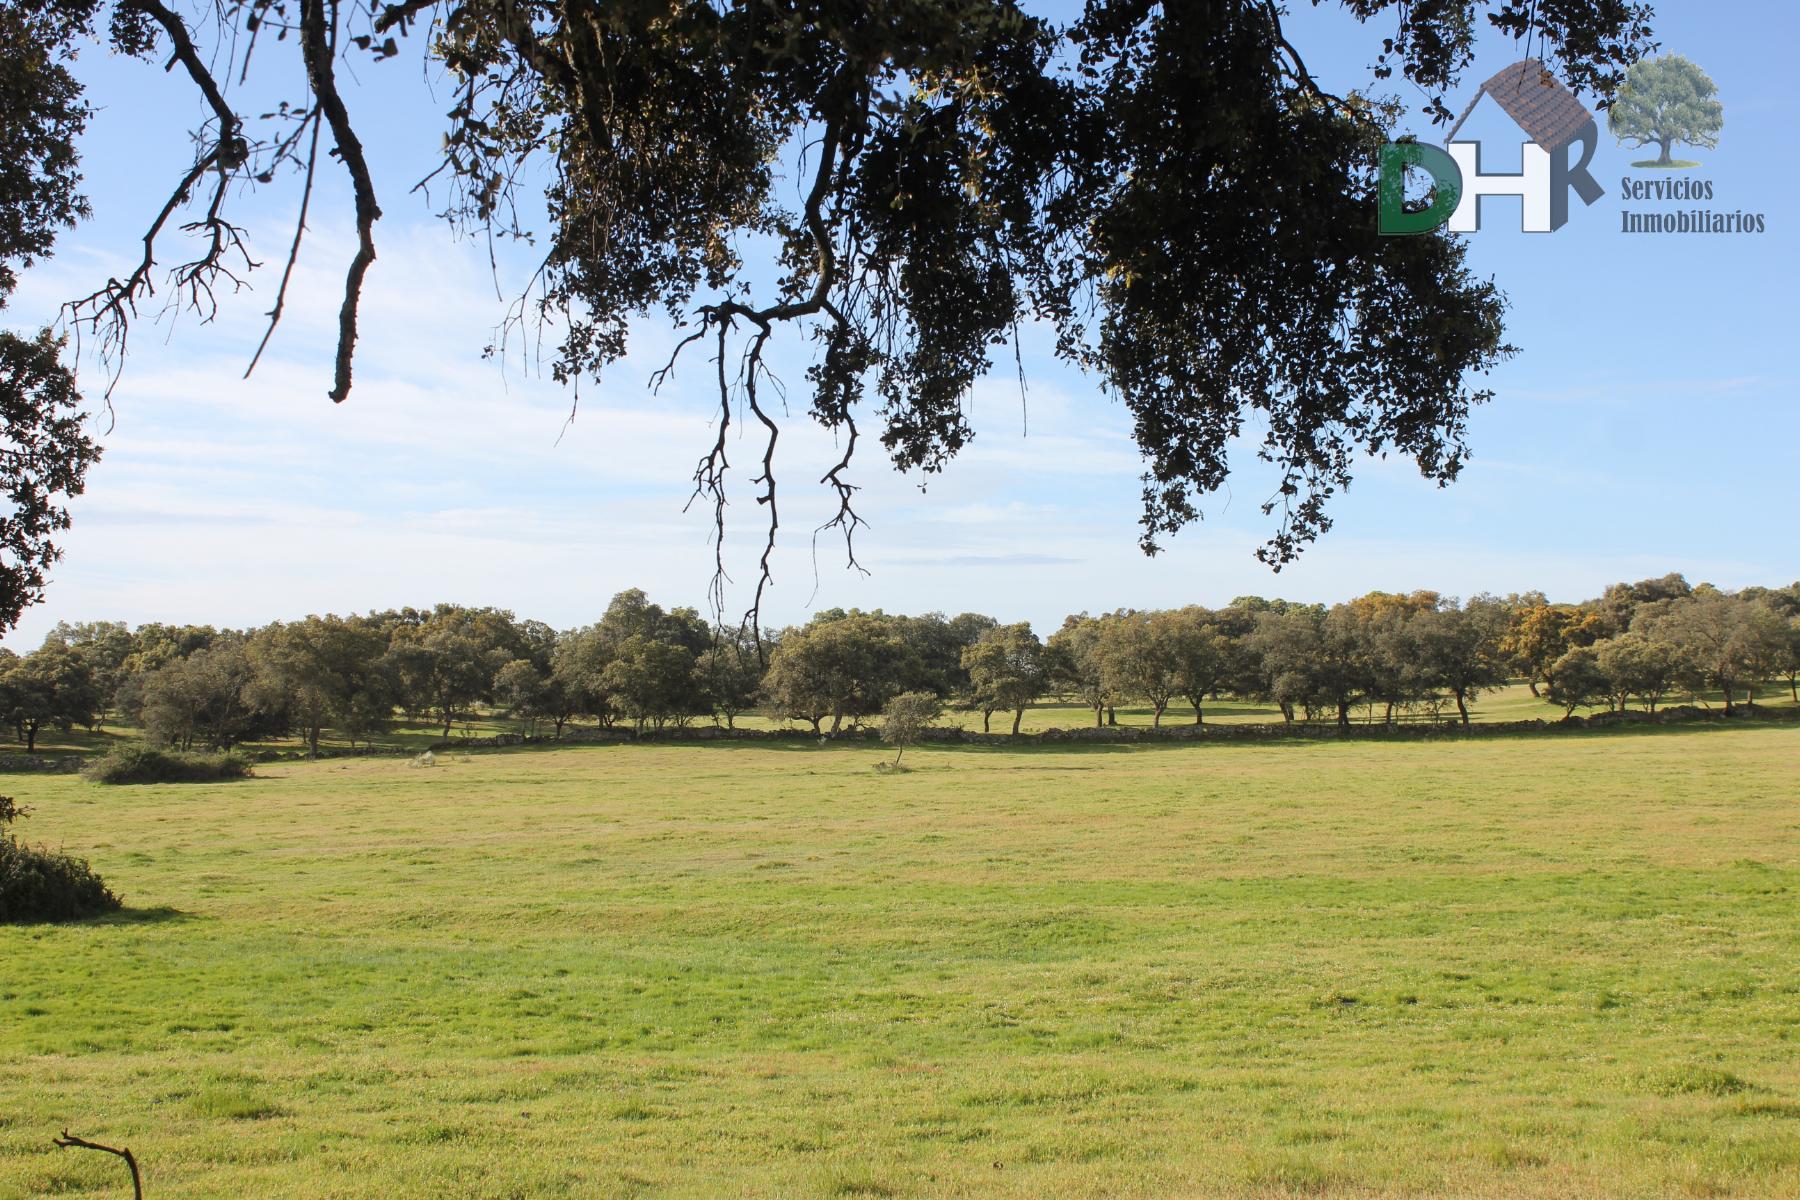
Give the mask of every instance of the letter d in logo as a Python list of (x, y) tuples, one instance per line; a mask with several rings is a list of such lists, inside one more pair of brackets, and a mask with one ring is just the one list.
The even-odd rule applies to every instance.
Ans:
[[(1448, 222), (1460, 203), (1463, 187), (1461, 168), (1444, 150), (1427, 143), (1386, 143), (1380, 151), (1378, 192), (1379, 232), (1385, 235), (1415, 235), (1431, 232)], [(1436, 191), (1429, 207), (1417, 212), (1407, 212), (1405, 206), (1405, 181), (1407, 167), (1419, 167), (1431, 175)]]

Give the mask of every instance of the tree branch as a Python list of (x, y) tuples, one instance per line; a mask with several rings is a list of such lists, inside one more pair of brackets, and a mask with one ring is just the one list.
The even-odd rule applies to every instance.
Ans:
[(244, 373), (246, 380), (253, 373), (282, 316), (289, 284), (306, 229), (306, 224), (315, 175), (320, 131), (322, 125), (316, 108), (308, 119), (312, 124), (312, 134), (298, 215), (288, 257), (272, 308), (268, 314), (269, 322), (264, 334)]
[(248, 155), (241, 134), (241, 122), (226, 102), (216, 81), (199, 54), (181, 18), (158, 0), (127, 0), (123, 7), (136, 9), (147, 14), (163, 28), (174, 48), (174, 61), (179, 61), (212, 108), (220, 124), (221, 170), (228, 170), (240, 166)]
[(437, 6), (442, 0), (405, 0), (399, 3), (387, 3), (373, 23), (374, 32), (385, 34), (398, 25), (404, 34), (405, 26), (415, 20), (419, 14)]
[(220, 215), (233, 173), (245, 165), (250, 149), (242, 134), (242, 122), (224, 98), (221, 88), (199, 53), (182, 18), (158, 0), (125, 0), (123, 7), (145, 13), (161, 27), (174, 47), (169, 67), (179, 62), (211, 107), (219, 130), (216, 138), (200, 152), (142, 236), (142, 256), (124, 283), (114, 278), (88, 296), (65, 305), (63, 310), (78, 330), (85, 323), (101, 340), (101, 358), (113, 357), (116, 367), (105, 394), (109, 399), (122, 371), (130, 322), (136, 315), (136, 299), (154, 294), (155, 243), (177, 210), (190, 199), (203, 176), (215, 170), (219, 177), (205, 217), (183, 229), (204, 229), (211, 235), (207, 253), (175, 270), (176, 286), (188, 288), (191, 303), (212, 305), (212, 280), (223, 272), (236, 287), (242, 282), (224, 267), (222, 259), (235, 249), (252, 268), (240, 231)]
[[(730, 381), (725, 370), (726, 337), (733, 320), (739, 317), (756, 327), (738, 376), (749, 408), (768, 433), (760, 473), (750, 481), (762, 489), (755, 499), (768, 509), (768, 523), (753, 600), (739, 627), (750, 631), (761, 659), (760, 606), (772, 581), (772, 557), (780, 524), (773, 464), (780, 427), (760, 404), (757, 389), (763, 367), (763, 351), (777, 321), (789, 322), (823, 314), (842, 327), (848, 323), (829, 295), (839, 281), (838, 259), (825, 209), (834, 175), (843, 162), (845, 114), (833, 107), (827, 110), (814, 177), (805, 202), (804, 220), (814, 245), (816, 278), (809, 297), (755, 308), (731, 299), (700, 308), (701, 328), (678, 343), (667, 364), (652, 376), (652, 388), (660, 387), (684, 348), (713, 330), (718, 338), (717, 365), (721, 421), (714, 446), (696, 467), (694, 500), (704, 494), (713, 498), (716, 554), (712, 591), (716, 617), (721, 615), (727, 578), (723, 559), (726, 460), (725, 438), (730, 419)], [(856, 487), (841, 479), (853, 456), (857, 435), (856, 425), (847, 410), (841, 416), (850, 431), (843, 458), (820, 480), (837, 493), (839, 512), (814, 534), (815, 555), (817, 534), (831, 528), (843, 528), (850, 567), (863, 570), (853, 551), (853, 532), (865, 524), (850, 503)], [(840, 75), (826, 89), (827, 98), (841, 95), (846, 76)]]
[(371, 228), (381, 216), (365, 154), (337, 88), (334, 71), (335, 0), (329, 25), (325, 13), (326, 0), (302, 0), (302, 52), (310, 85), (332, 133), (339, 157), (352, 179), (359, 246), (347, 272), (344, 301), (341, 307), (333, 389), (328, 394), (334, 402), (341, 402), (349, 395), (361, 291), (367, 269), (376, 256)]
[(57, 1139), (53, 1139), (55, 1145), (61, 1148), (78, 1148), (107, 1153), (121, 1158), (129, 1170), (133, 1186), (135, 1200), (143, 1200), (143, 1192), (139, 1167), (129, 1148), (116, 1148), (92, 1142), (69, 1134), (65, 1128)]

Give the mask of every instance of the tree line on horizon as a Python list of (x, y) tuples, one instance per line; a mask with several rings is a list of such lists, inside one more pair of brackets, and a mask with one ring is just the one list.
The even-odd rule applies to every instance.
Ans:
[(451, 605), (303, 618), (244, 630), (106, 621), (59, 625), (28, 655), (0, 648), (0, 710), (29, 751), (44, 728), (97, 728), (108, 719), (138, 727), (152, 743), (187, 749), (297, 736), (315, 753), (328, 729), (354, 744), (378, 737), (401, 715), (451, 731), (479, 709), (498, 711), (560, 736), (572, 721), (657, 729), (709, 720), (731, 727), (746, 712), (802, 723), (821, 735), (861, 726), (900, 694), (924, 692), (982, 716), (984, 731), (1002, 713), (1016, 735), (1026, 708), (1049, 698), (1085, 705), (1097, 725), (1114, 722), (1120, 705), (1143, 704), (1159, 726), (1175, 701), (1187, 701), (1200, 724), (1208, 704), (1224, 696), (1274, 705), (1286, 721), (1348, 721), (1360, 706), (1390, 722), (1408, 714), (1468, 721), (1480, 696), (1517, 679), (1567, 715), (1584, 706), (1655, 708), (1671, 696), (1717, 693), (1728, 712), (1777, 680), (1800, 702), (1800, 584), (1729, 592), (1673, 575), (1614, 586), (1582, 603), (1552, 603), (1540, 592), (1457, 600), (1432, 591), (1376, 592), (1328, 606), (1250, 596), (1223, 606), (1072, 614), (1049, 636), (978, 613), (906, 615), (835, 608), (761, 639), (709, 624), (693, 607), (662, 608), (636, 588), (617, 594), (596, 623), (565, 631), (494, 608)]

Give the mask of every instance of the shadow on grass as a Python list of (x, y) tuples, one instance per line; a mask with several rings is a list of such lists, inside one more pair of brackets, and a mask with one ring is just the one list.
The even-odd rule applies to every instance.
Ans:
[[(1778, 702), (1770, 716), (1740, 716), (1668, 722), (1625, 720), (1603, 724), (1564, 723), (1550, 712), (1537, 727), (1505, 728), (1478, 720), (1468, 731), (1403, 721), (1390, 728), (1379, 722), (1354, 721), (1347, 736), (1322, 723), (1290, 728), (1279, 722), (1224, 722), (1204, 725), (1200, 736), (1145, 736), (1140, 740), (1080, 741), (1087, 725), (1065, 727), (1075, 737), (1048, 739), (1040, 730), (1010, 737), (1000, 733), (993, 742), (925, 741), (917, 748), (925, 753), (970, 756), (1116, 755), (1144, 751), (1178, 751), (1202, 746), (1215, 752), (1234, 750), (1253, 752), (1276, 746), (1320, 747), (1351, 744), (1445, 743), (1495, 740), (1640, 738), (1689, 733), (1800, 728), (1793, 706)], [(732, 733), (625, 736), (508, 746), (471, 747), (440, 751), (440, 761), (536, 754), (548, 751), (605, 752), (631, 747), (701, 749), (714, 754), (856, 752), (879, 756), (892, 751), (875, 737), (819, 737), (800, 730), (781, 736), (741, 736), (762, 731)], [(407, 755), (373, 755), (335, 760), (328, 757), (316, 761), (346, 769), (355, 761), (405, 763)], [(256, 778), (284, 779), (297, 760), (260, 765)], [(1116, 729), (1149, 731), (1149, 727), (1123, 723)], [(1162, 728), (1184, 732), (1193, 727), (1184, 722)], [(1271, 731), (1246, 734), (1247, 727)]]
[(71, 918), (11, 919), (0, 921), (0, 927), (29, 928), (70, 927), (90, 928), (118, 926), (130, 926), (183, 925), (204, 920), (201, 916), (168, 906), (156, 906), (144, 908), (123, 908), (118, 910)]
[(165, 905), (140, 908), (125, 908), (119, 911), (88, 918), (77, 923), (88, 926), (123, 926), (172, 925), (196, 923), (204, 919), (199, 915)]
[[(915, 750), (929, 754), (983, 756), (1120, 754), (1141, 751), (1176, 751), (1198, 747), (1255, 751), (1280, 746), (1378, 745), (1560, 739), (1602, 740), (1779, 729), (1800, 732), (1800, 722), (1791, 717), (1722, 716), (1714, 719), (1669, 722), (1629, 721), (1597, 725), (1565, 724), (1552, 718), (1539, 728), (1495, 729), (1477, 724), (1467, 731), (1399, 724), (1390, 733), (1380, 724), (1355, 723), (1347, 736), (1322, 727), (1251, 736), (1227, 732), (1189, 737), (1146, 737), (1141, 740), (1101, 741), (1049, 740), (1030, 733), (996, 743), (921, 742)], [(891, 751), (877, 740), (815, 738), (808, 736), (735, 740), (726, 736), (715, 738), (655, 738), (601, 742), (583, 742), (476, 750), (477, 756), (535, 752), (547, 749), (608, 749), (633, 746), (702, 749), (717, 753), (771, 752), (803, 753), (836, 751), (881, 754)], [(1220, 725), (1216, 728), (1227, 731), (1243, 726)]]

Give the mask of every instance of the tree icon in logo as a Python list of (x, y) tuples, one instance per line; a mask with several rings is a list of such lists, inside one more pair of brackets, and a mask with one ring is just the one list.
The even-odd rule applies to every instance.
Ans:
[(1709, 149), (1716, 148), (1723, 123), (1723, 111), (1714, 82), (1701, 68), (1684, 56), (1674, 54), (1641, 60), (1632, 66), (1609, 112), (1609, 130), (1622, 143), (1629, 141), (1635, 146), (1658, 145), (1661, 157), (1634, 162), (1633, 167), (1680, 168), (1697, 167), (1697, 162), (1671, 159), (1670, 147), (1678, 143)]

